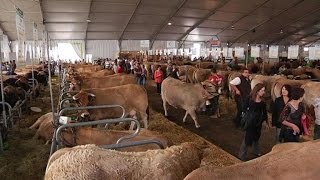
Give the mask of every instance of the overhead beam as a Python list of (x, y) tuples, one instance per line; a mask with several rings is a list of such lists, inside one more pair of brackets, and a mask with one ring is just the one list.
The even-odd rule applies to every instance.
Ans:
[(263, 6), (270, 1), (272, 0), (267, 0), (265, 1), (261, 4), (259, 5), (255, 8), (246, 14), (242, 16), (235, 21), (234, 21), (226, 27), (224, 28), (219, 32), (216, 34), (218, 35), (224, 31), (228, 29), (241, 20), (247, 17), (257, 10), (258, 9)]
[(9, 35), (5, 34), (4, 28), (2, 26), (0, 22), (0, 29), (3, 33), (3, 34), (7, 35), (9, 41), (11, 41), (11, 37), (10, 39)]
[[(128, 26), (135, 14), (135, 13), (139, 7), (141, 3), (141, 0), (139, 0), (136, 4), (136, 6), (133, 12), (130, 17), (130, 18), (123, 29), (120, 36), (119, 41), (122, 41), (123, 39), (124, 32), (125, 32)], [(121, 52), (121, 47), (119, 47), (120, 49)], [(121, 43), (120, 44), (121, 46)]]
[(310, 42), (304, 43), (300, 45), (303, 46), (310, 44), (311, 45), (316, 42), (320, 40), (320, 37)]
[(303, 39), (316, 34), (320, 32), (320, 30), (317, 30), (317, 31), (310, 33), (309, 33), (305, 35), (300, 38), (299, 38), (293, 42), (296, 43), (297, 43)]
[[(85, 37), (85, 48), (86, 50), (87, 38), (89, 23), (91, 23), (87, 21), (86, 23), (87, 23), (86, 31), (84, 32), (86, 32)], [(93, 2), (93, 0), (90, 0), (90, 4), (88, 13), (87, 20), (91, 19), (90, 18), (91, 9)]]
[[(278, 28), (275, 29), (279, 32), (279, 30), (284, 29), (286, 27), (290, 26), (290, 25), (295, 23), (306, 17), (311, 15), (319, 11), (320, 9), (320, 8), (318, 8), (314, 10), (305, 14), (302, 16), (284, 25)], [(262, 35), (259, 35), (259, 37), (255, 39), (254, 40), (249, 42), (249, 43), (256, 42), (257, 39), (259, 39), (257, 40), (261, 39), (261, 37), (265, 37), (268, 33), (271, 33), (269, 32), (267, 33), (263, 33)], [(281, 38), (286, 36), (281, 36), (283, 37), (277, 38), (281, 40), (277, 40), (280, 41), (285, 38)]]
[(310, 23), (309, 23), (306, 25), (297, 29), (296, 30), (291, 32), (292, 33), (288, 33), (284, 36), (280, 38), (273, 40), (269, 42), (268, 43), (268, 44), (272, 44), (280, 41), (287, 38), (288, 37), (295, 34), (300, 31), (304, 29), (308, 28), (315, 25), (316, 24), (320, 23), (320, 20), (315, 20), (317, 21), (314, 21)]
[(175, 9), (169, 14), (168, 18), (166, 18), (166, 20), (161, 24), (160, 28), (157, 29), (157, 31), (155, 31), (151, 37), (150, 48), (150, 49), (152, 48), (155, 41), (160, 32), (167, 26), (169, 21), (173, 18), (180, 9), (184, 6), (187, 1), (188, 0), (184, 0), (182, 1), (181, 1)]
[(206, 15), (190, 28), (181, 36), (178, 39), (178, 41), (180, 41), (187, 35), (192, 31), (206, 20), (211, 16), (217, 12), (217, 10), (221, 8), (226, 4), (232, 0), (225, 0), (220, 3), (222, 4), (217, 5), (219, 6), (215, 8), (208, 13)]
[(286, 12), (292, 8), (296, 6), (306, 0), (300, 0), (298, 1), (289, 7), (272, 16), (266, 20), (253, 27), (246, 32), (240, 35), (230, 42), (230, 46), (236, 42), (242, 37), (249, 33), (253, 30), (269, 22), (280, 15)]

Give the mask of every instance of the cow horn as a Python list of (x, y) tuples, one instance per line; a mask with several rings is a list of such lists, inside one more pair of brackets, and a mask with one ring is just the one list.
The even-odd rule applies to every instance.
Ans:
[(91, 93), (88, 93), (88, 95), (92, 97), (96, 97), (97, 96)]
[(71, 97), (74, 99), (72, 100), (78, 100), (79, 98), (78, 96), (78, 98), (75, 96)]

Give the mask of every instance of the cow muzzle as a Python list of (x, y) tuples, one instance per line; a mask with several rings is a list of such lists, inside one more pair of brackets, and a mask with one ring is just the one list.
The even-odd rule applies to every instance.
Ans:
[(90, 116), (89, 112), (83, 112), (82, 114), (81, 112), (81, 117), (84, 118), (89, 118)]

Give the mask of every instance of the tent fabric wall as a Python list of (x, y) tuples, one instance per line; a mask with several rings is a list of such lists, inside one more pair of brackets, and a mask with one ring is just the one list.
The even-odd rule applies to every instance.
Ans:
[(92, 54), (92, 59), (103, 58), (113, 58), (113, 59), (118, 57), (119, 51), (118, 41), (116, 40), (89, 40), (87, 41), (86, 54)]
[(146, 47), (141, 47), (140, 42), (141, 44), (141, 40), (123, 40), (121, 44), (121, 51), (134, 51), (147, 50), (150, 48)]

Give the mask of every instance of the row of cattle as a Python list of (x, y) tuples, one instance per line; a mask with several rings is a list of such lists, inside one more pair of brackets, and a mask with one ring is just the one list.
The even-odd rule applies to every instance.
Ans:
[[(312, 179), (318, 175), (314, 170), (315, 165), (311, 165), (311, 170), (304, 167), (298, 171), (285, 171), (285, 173), (276, 173), (279, 171), (272, 171), (272, 173), (262, 173), (266, 170), (275, 168), (279, 169), (286, 167), (289, 156), (284, 156), (289, 153), (300, 154), (303, 158), (295, 158), (292, 162), (294, 168), (304, 160), (310, 160), (310, 152), (314, 152), (319, 151), (319, 143), (312, 142), (301, 145), (284, 145), (276, 146), (273, 151), (260, 159), (255, 160), (245, 164), (239, 164), (219, 170), (214, 170), (209, 167), (205, 167), (198, 169), (205, 152), (204, 148), (192, 143), (185, 143), (179, 146), (174, 146), (164, 150), (155, 150), (143, 152), (130, 153), (105, 150), (93, 145), (79, 146), (72, 148), (66, 148), (58, 151), (50, 158), (46, 172), (45, 179), (130, 179), (182, 179), (187, 175), (186, 179), (193, 179), (201, 177), (204, 179), (219, 179), (223, 178), (238, 179), (240, 175), (248, 177), (257, 177), (257, 172), (262, 179), (269, 179), (272, 177), (277, 177), (277, 179), (285, 179), (289, 177), (296, 178), (302, 171), (305, 178)], [(81, 77), (75, 72), (79, 72), (79, 68), (75, 67), (69, 69), (71, 83), (70, 90), (80, 89), (81, 91), (72, 97), (80, 106), (111, 104), (117, 104), (121, 105), (125, 108), (128, 115), (137, 116), (147, 114), (148, 102), (145, 89), (137, 85), (135, 79), (130, 75), (119, 74), (103, 76), (95, 75), (95, 73), (100, 73), (105, 70), (96, 70), (98, 67), (84, 66), (86, 70), (81, 70), (80, 74), (86, 71), (90, 74), (90, 77)], [(168, 77), (162, 84), (162, 97), (164, 101), (164, 107), (166, 102), (173, 106), (187, 109), (186, 114), (194, 115), (193, 111), (202, 107), (207, 99), (211, 98), (212, 94), (217, 93), (217, 87), (214, 87), (204, 81), (201, 86), (199, 83), (185, 83)], [(62, 133), (64, 143), (71, 146), (90, 143), (101, 145), (108, 143), (106, 139), (112, 139), (113, 144), (124, 132), (114, 131), (104, 131), (92, 128), (77, 128), (76, 133), (69, 130)], [(47, 136), (47, 140), (52, 139), (52, 134), (47, 132), (52, 132), (52, 112), (38, 120), (32, 128), (38, 127), (37, 136)], [(121, 111), (113, 110), (95, 110), (82, 112), (82, 117), (90, 118), (90, 120), (96, 120), (121, 115)], [(165, 139), (153, 132), (144, 129), (145, 134), (141, 134), (142, 139), (147, 138), (155, 138), (160, 140), (165, 143)], [(253, 172), (249, 170), (252, 167), (256, 167), (257, 171)], [(144, 147), (144, 151), (150, 147)], [(233, 169), (231, 174), (229, 168)], [(129, 83), (125, 85), (120, 83)]]
[(140, 179), (193, 180), (199, 179), (204, 180), (219, 180), (224, 179), (237, 180), (241, 179), (252, 180), (258, 179), (267, 180), (275, 179), (284, 180), (290, 179), (297, 180), (302, 178), (306, 179), (315, 180), (319, 178), (320, 174), (318, 167), (320, 159), (316, 154), (320, 154), (320, 141), (313, 141), (301, 143), (288, 143), (275, 145), (271, 152), (263, 156), (251, 161), (221, 168), (217, 168), (209, 165), (202, 166), (202, 160), (206, 155), (206, 148), (194, 143), (184, 143), (178, 146), (172, 146), (164, 150), (151, 150), (144, 152), (122, 152), (104, 149), (92, 144), (61, 149), (52, 155), (49, 161), (45, 176), (45, 180), (51, 180), (62, 179), (66, 180), (77, 179), (94, 179), (98, 180), (107, 179)]
[[(20, 114), (23, 109), (27, 109), (28, 103), (28, 97), (35, 97), (39, 95), (41, 85), (46, 85), (47, 81), (48, 71), (39, 66), (39, 67), (35, 68), (34, 72), (32, 77), (32, 67), (26, 67), (22, 69), (17, 70), (20, 75), (12, 76), (2, 76), (3, 86), (3, 93), (4, 101), (10, 105), (12, 111), (10, 113), (8, 105), (4, 107), (6, 111), (7, 119), (3, 121), (6, 121), (8, 119), (12, 121), (13, 117), (7, 116), (11, 114), (17, 115), (15, 113), (16, 111), (19, 118), (21, 114)], [(6, 140), (7, 134), (8, 133), (7, 128), (3, 126), (2, 122), (0, 127), (3, 140)], [(37, 80), (34, 82), (35, 86), (32, 91), (32, 82), (29, 81), (33, 78)], [(1, 113), (4, 105), (0, 104)], [(0, 96), (0, 101), (2, 101), (2, 96)], [(39, 84), (35, 83), (38, 82)]]
[[(180, 81), (168, 78), (162, 83), (162, 98), (165, 111), (165, 115), (167, 115), (167, 102), (172, 106), (181, 108), (186, 110), (186, 115), (184, 118), (184, 122), (188, 113), (189, 113), (195, 122), (196, 127), (201, 126), (197, 122), (197, 118), (194, 112), (204, 106), (206, 100), (212, 98), (212, 95), (219, 93), (221, 88), (223, 93), (229, 96), (232, 94), (228, 83), (234, 78), (240, 75), (242, 73), (235, 71), (227, 71), (219, 70), (219, 74), (224, 77), (224, 80), (219, 87), (213, 85), (207, 81), (210, 74), (210, 69), (199, 68), (189, 65), (184, 65), (182, 66), (178, 66), (180, 78), (189, 83), (184, 83)], [(78, 75), (73, 71), (69, 67), (69, 72), (71, 80), (70, 91), (80, 91), (81, 89), (92, 88), (90, 87), (99, 88), (112, 87), (127, 84), (136, 84), (136, 80), (133, 76), (124, 74), (110, 75), (105, 74), (113, 74), (113, 71), (107, 70), (100, 70), (96, 71), (99, 66), (92, 66), (93, 69), (87, 68), (88, 65), (80, 68), (81, 74), (85, 74), (84, 76)], [(268, 76), (252, 74), (251, 76), (252, 82), (252, 88), (259, 83), (265, 84), (266, 90), (265, 99), (270, 102), (275, 100), (275, 98), (280, 96), (281, 89), (284, 84), (288, 84), (294, 86), (298, 86), (304, 88), (306, 92), (305, 97), (306, 103), (310, 106), (314, 105), (314, 100), (318, 97), (317, 92), (320, 88), (318, 82), (314, 82), (307, 80), (291, 80), (281, 75)], [(320, 70), (303, 67), (304, 71), (312, 72), (314, 75), (320, 74)], [(135, 108), (137, 109), (141, 109), (140, 114), (143, 114), (144, 108)], [(202, 83), (202, 88), (197, 84)], [(83, 105), (89, 104), (86, 101)], [(173, 91), (171, 87), (176, 87)], [(131, 91), (128, 93), (133, 93), (136, 91)], [(127, 91), (123, 90), (124, 94)], [(128, 97), (134, 97), (132, 95)]]

